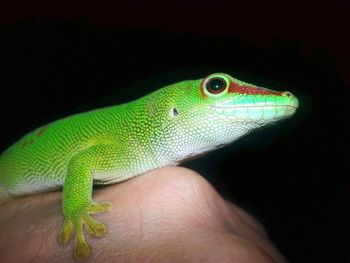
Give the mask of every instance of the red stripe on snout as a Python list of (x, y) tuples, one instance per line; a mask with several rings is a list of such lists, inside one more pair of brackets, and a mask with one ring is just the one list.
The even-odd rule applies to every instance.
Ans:
[(257, 94), (266, 95), (281, 95), (282, 93), (283, 92), (270, 90), (258, 87), (253, 87), (249, 86), (241, 85), (232, 81), (231, 82), (228, 91), (228, 93), (235, 93), (253, 95)]

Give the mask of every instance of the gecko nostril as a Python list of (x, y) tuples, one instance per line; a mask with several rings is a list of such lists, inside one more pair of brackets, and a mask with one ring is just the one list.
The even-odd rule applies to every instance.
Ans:
[(283, 96), (285, 96), (291, 98), (294, 96), (291, 92), (285, 91), (284, 93), (283, 91)]

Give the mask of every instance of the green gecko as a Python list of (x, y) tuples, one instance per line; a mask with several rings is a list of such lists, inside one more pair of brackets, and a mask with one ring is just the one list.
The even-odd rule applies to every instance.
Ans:
[(26, 135), (1, 154), (0, 161), (0, 203), (13, 197), (62, 189), (62, 206), (64, 221), (59, 237), (60, 244), (65, 245), (71, 237), (75, 236), (74, 257), (79, 260), (86, 258), (90, 252), (90, 248), (84, 236), (83, 225), (90, 236), (103, 238), (107, 232), (106, 225), (92, 218), (90, 215), (111, 210), (111, 203), (97, 203), (92, 200), (92, 184), (110, 184), (123, 181), (159, 167), (178, 164), (185, 159), (210, 151), (228, 144), (258, 128), (277, 122), (293, 115), (298, 107), (298, 99), (289, 92), (274, 91), (246, 83), (223, 73), (214, 73), (202, 79), (185, 81), (166, 86), (146, 96), (131, 102), (78, 114), (61, 119), (37, 129)]

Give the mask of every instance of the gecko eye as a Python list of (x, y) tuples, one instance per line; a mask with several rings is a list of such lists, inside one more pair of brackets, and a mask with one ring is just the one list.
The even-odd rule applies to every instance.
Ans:
[(225, 79), (218, 77), (216, 77), (211, 79), (206, 83), (205, 87), (208, 92), (212, 94), (218, 94), (224, 91), (225, 90), (227, 85)]

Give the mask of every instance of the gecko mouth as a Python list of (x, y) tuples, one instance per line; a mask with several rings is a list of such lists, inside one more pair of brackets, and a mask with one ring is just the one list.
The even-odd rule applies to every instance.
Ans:
[(230, 106), (226, 106), (210, 105), (210, 107), (218, 109), (228, 110), (233, 109), (242, 109), (259, 108), (291, 108), (296, 110), (299, 107), (295, 105), (244, 105)]
[(211, 109), (218, 114), (227, 118), (240, 119), (245, 121), (249, 120), (254, 121), (258, 121), (262, 120), (266, 122), (274, 121), (290, 117), (295, 113), (299, 105), (298, 99), (290, 92), (283, 92), (282, 95), (275, 98), (257, 98), (245, 97), (247, 98), (237, 97), (217, 102), (217, 103), (210, 105)]
[(292, 116), (295, 113), (298, 106), (297, 104), (284, 104), (278, 105), (274, 104), (268, 105), (263, 105), (211, 105), (211, 107), (215, 112), (228, 118), (240, 119), (245, 120), (258, 121), (262, 120), (266, 121), (270, 120), (271, 121), (282, 119)]
[(228, 100), (219, 102), (212, 105), (209, 105), (213, 108), (220, 110), (238, 110), (240, 109), (245, 110), (249, 110), (249, 109), (253, 110), (284, 109), (294, 110), (294, 111), (299, 107), (299, 103), (297, 98), (292, 95), (291, 93), (286, 93), (289, 95), (285, 97), (282, 97), (279, 102), (274, 100), (270, 101), (268, 100), (260, 101), (256, 101), (253, 103), (246, 103), (238, 102), (234, 100)]

